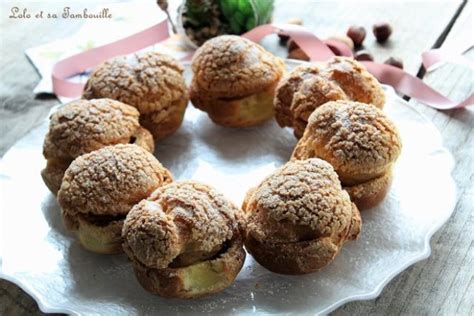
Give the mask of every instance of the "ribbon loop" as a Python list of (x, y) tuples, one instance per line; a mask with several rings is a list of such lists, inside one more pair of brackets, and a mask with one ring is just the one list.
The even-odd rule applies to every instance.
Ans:
[(64, 59), (54, 65), (52, 71), (52, 76), (53, 92), (57, 95), (68, 97), (77, 97), (81, 95), (83, 90), (84, 84), (69, 81), (68, 78), (81, 73), (113, 57), (120, 55), (124, 55), (132, 53), (162, 41), (169, 37), (168, 25), (166, 20), (163, 21), (138, 33), (133, 34), (120, 40), (79, 53)]
[[(474, 104), (474, 94), (472, 94), (466, 99), (461, 102), (454, 102), (436, 91), (417, 77), (410, 74), (398, 68), (389, 65), (372, 62), (363, 62), (368, 71), (374, 75), (380, 82), (391, 86), (397, 91), (439, 110), (445, 110), (463, 107)], [(272, 33), (280, 32), (288, 36), (295, 41), (298, 45), (312, 61), (325, 61), (331, 58), (335, 55), (327, 46), (333, 46), (343, 56), (352, 57), (352, 53), (348, 47), (344, 44), (334, 40), (327, 40), (323, 42), (312, 33), (300, 26), (287, 24), (285, 25), (262, 25), (242, 35), (242, 36), (257, 42)], [(440, 62), (443, 58), (439, 50), (433, 50), (423, 53), (423, 63), (426, 69), (436, 63)]]
[[(132, 53), (157, 43), (169, 37), (167, 21), (165, 20), (145, 30), (122, 39), (72, 56), (62, 60), (55, 64), (52, 71), (53, 90), (56, 95), (71, 97), (81, 96), (84, 84), (68, 81), (68, 78), (95, 66), (108, 59), (113, 57)], [(455, 102), (442, 95), (430, 87), (420, 79), (398, 68), (388, 65), (371, 62), (363, 62), (369, 71), (381, 82), (392, 86), (399, 92), (416, 99), (436, 109), (443, 110), (458, 108), (474, 104), (474, 93), (462, 102)], [(259, 43), (268, 34), (282, 33), (290, 37), (305, 53), (313, 61), (325, 61), (335, 56), (330, 46), (342, 56), (352, 57), (352, 52), (344, 43), (334, 40), (323, 41), (302, 26), (287, 24), (267, 24), (258, 26), (241, 36)], [(423, 54), (423, 64), (427, 68), (443, 60), (442, 54), (437, 50), (432, 50)]]

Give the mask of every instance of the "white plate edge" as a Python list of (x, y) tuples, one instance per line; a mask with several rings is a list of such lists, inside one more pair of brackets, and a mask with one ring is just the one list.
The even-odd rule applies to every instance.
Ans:
[[(446, 223), (453, 213), (457, 200), (457, 189), (456, 184), (452, 176), (452, 172), (455, 166), (455, 161), (453, 156), (449, 150), (443, 146), (442, 137), (441, 133), (427, 117), (412, 105), (395, 94), (393, 87), (382, 85), (387, 89), (402, 103), (421, 116), (432, 129), (436, 131), (436, 135), (441, 141), (441, 148), (444, 156), (448, 157), (451, 162), (449, 173), (450, 183), (451, 187), (454, 191), (453, 197), (450, 202), (449, 209), (445, 216), (436, 223), (427, 233), (424, 242), (424, 247), (422, 252), (414, 257), (405, 264), (391, 272), (386, 278), (376, 286), (374, 290), (367, 292), (362, 291), (361, 294), (353, 295), (340, 300), (330, 305), (315, 315), (323, 315), (328, 314), (338, 308), (347, 303), (355, 301), (369, 300), (377, 298), (388, 283), (398, 275), (409, 267), (429, 257), (431, 253), (431, 247), (430, 242), (433, 235)], [(18, 286), (35, 300), (40, 310), (45, 313), (61, 313), (75, 315), (82, 315), (72, 310), (54, 307), (44, 302), (36, 294), (34, 290), (14, 277), (3, 273), (2, 268), (2, 259), (0, 256), (0, 278), (11, 282)], [(62, 105), (61, 104), (51, 107), (50, 114)], [(16, 143), (4, 154), (4, 158), (16, 144)], [(40, 126), (41, 122), (34, 126)]]

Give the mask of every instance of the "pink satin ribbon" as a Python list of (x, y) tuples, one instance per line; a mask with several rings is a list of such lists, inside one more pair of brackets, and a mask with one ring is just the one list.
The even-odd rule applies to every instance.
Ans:
[(120, 55), (124, 55), (132, 53), (162, 41), (169, 37), (168, 25), (166, 20), (157, 24), (140, 32), (111, 43), (91, 49), (64, 59), (54, 65), (52, 71), (52, 79), (53, 91), (57, 96), (73, 97), (77, 97), (81, 95), (84, 87), (84, 83), (77, 83), (68, 81), (69, 77), (79, 74), (113, 57)]
[(392, 86), (397, 91), (401, 93), (439, 110), (446, 110), (463, 107), (474, 104), (474, 94), (471, 94), (468, 98), (461, 102), (456, 102), (449, 99), (436, 91), (425, 83), (419, 78), (409, 74), (401, 69), (390, 65), (382, 64), (378, 64), (374, 62), (363, 62), (364, 66), (381, 82)]
[[(120, 55), (129, 54), (157, 43), (169, 37), (167, 22), (163, 21), (145, 30), (115, 42), (80, 53), (60, 61), (53, 67), (52, 76), (54, 93), (61, 96), (76, 97), (81, 95), (84, 84), (69, 82), (68, 78), (93, 67), (110, 58)], [(396, 90), (406, 95), (416, 99), (436, 109), (443, 110), (458, 108), (474, 104), (474, 93), (462, 102), (454, 102), (439, 93), (427, 85), (420, 79), (398, 68), (388, 65), (371, 62), (363, 62), (369, 71), (381, 82), (392, 86)], [(242, 36), (253, 41), (258, 42), (268, 35), (274, 33), (282, 33), (289, 36), (308, 56), (311, 61), (324, 61), (336, 56), (329, 47), (337, 51), (343, 56), (352, 57), (352, 51), (342, 42), (335, 40), (322, 41), (312, 33), (303, 27), (295, 25), (288, 25), (267, 24), (259, 26), (244, 34)], [(423, 63), (426, 67), (442, 60), (439, 51), (433, 50), (423, 54)]]
[[(422, 62), (425, 69), (427, 70), (433, 66), (444, 61), (445, 60), (449, 59), (450, 56), (451, 55), (441, 49), (433, 49), (423, 53), (422, 56)], [(460, 44), (461, 47), (455, 47), (459, 53), (455, 54), (457, 59), (462, 61), (472, 66), (473, 62), (468, 59), (464, 56), (462, 54), (473, 48), (473, 44), (469, 42)]]
[[(474, 94), (471, 94), (468, 98), (461, 102), (455, 102), (442, 95), (426, 84), (420, 79), (394, 66), (372, 62), (363, 62), (368, 71), (372, 73), (380, 82), (392, 86), (396, 91), (416, 99), (434, 108), (441, 110), (445, 110), (463, 107), (474, 104)], [(300, 26), (288, 25), (284, 25), (279, 27), (275, 25), (261, 25), (242, 35), (242, 36), (255, 41), (259, 41), (268, 34), (279, 32), (289, 36), (293, 39), (312, 61), (324, 61), (336, 56), (328, 47), (328, 45), (337, 45), (335, 40), (323, 42), (312, 33)], [(442, 56), (437, 49), (423, 53), (423, 63), (426, 68), (442, 60)], [(345, 44), (339, 43), (337, 49), (345, 56), (352, 56), (352, 52)]]

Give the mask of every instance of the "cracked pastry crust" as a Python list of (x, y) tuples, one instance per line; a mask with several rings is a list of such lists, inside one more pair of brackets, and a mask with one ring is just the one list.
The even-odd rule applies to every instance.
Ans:
[(278, 124), (282, 127), (293, 127), (293, 114), (291, 108), (294, 95), (305, 80), (309, 79), (318, 74), (323, 64), (319, 63), (303, 63), (295, 68), (284, 76), (279, 82), (276, 89), (274, 103), (275, 117)]
[(310, 115), (315, 109), (326, 102), (338, 100), (352, 100), (374, 105), (379, 108), (383, 108), (385, 101), (385, 95), (382, 88), (376, 79), (367, 71), (363, 65), (351, 58), (343, 57), (335, 57), (330, 61), (323, 63), (304, 64), (297, 67), (281, 80), (276, 90), (274, 103), (276, 120), (281, 127), (292, 127), (297, 138), (302, 136)]
[(66, 170), (58, 195), (58, 201), (62, 211), (63, 221), (67, 229), (75, 232), (83, 246), (89, 250), (101, 253), (117, 253), (122, 251), (121, 244), (121, 228), (125, 217), (135, 204), (147, 197), (157, 188), (172, 181), (172, 177), (169, 171), (160, 164), (153, 155), (137, 145), (130, 144), (124, 145), (121, 144), (102, 148), (76, 158)]
[(351, 199), (351, 201), (357, 205), (359, 209), (363, 210), (371, 208), (376, 206), (381, 203), (387, 194), (391, 184), (392, 180), (392, 174), (391, 170), (381, 176), (377, 178), (358, 184), (350, 186), (345, 186), (344, 188), (348, 193)]
[(217, 124), (233, 127), (243, 127), (257, 124), (273, 116), (273, 101), (275, 88), (284, 71), (284, 62), (260, 46), (242, 37), (231, 35), (223, 35), (209, 40), (196, 51), (192, 61), (193, 78), (190, 89), (190, 97), (194, 106), (208, 113), (209, 117)]
[(111, 99), (95, 99), (91, 100), (77, 100), (64, 105), (51, 115), (49, 129), (43, 145), (43, 153), (48, 165), (41, 172), (44, 182), (55, 195), (59, 189), (64, 173), (72, 161), (79, 156), (109, 145), (119, 144), (134, 143), (151, 152), (155, 149), (153, 138), (149, 131), (139, 125), (139, 112), (133, 107)]
[(336, 173), (330, 164), (320, 159), (314, 158), (300, 161), (291, 161), (278, 169), (255, 188), (249, 190), (242, 207), (246, 215), (246, 238), (245, 245), (247, 249), (259, 263), (273, 272), (287, 274), (301, 274), (313, 272), (329, 264), (338, 253), (345, 241), (356, 239), (360, 231), (361, 219), (357, 207), (351, 202), (348, 193), (342, 189)]
[(175, 132), (182, 123), (188, 100), (188, 93), (183, 74), (184, 69), (180, 63), (171, 57), (155, 52), (150, 52), (143, 54), (135, 54), (115, 58), (100, 65), (94, 70), (86, 84), (82, 97), (86, 99), (101, 98), (109, 98), (121, 101), (137, 108), (140, 113), (140, 121), (143, 126), (150, 130), (156, 140), (164, 138)]
[(299, 141), (293, 152), (292, 159), (304, 160), (309, 158), (316, 157), (326, 160), (332, 165), (337, 173), (342, 184), (348, 191), (359, 208), (364, 210), (368, 206), (374, 206), (380, 202), (387, 191), (390, 183), (390, 172), (401, 151), (401, 140), (398, 132), (392, 121), (379, 109), (373, 106), (358, 102), (348, 101), (335, 101), (326, 103), (315, 110), (311, 115), (303, 137)]
[(196, 298), (221, 291), (231, 284), (242, 267), (245, 257), (243, 246), (243, 225), (240, 210), (219, 193), (207, 185), (191, 181), (173, 183), (160, 187), (149, 198), (138, 203), (127, 216), (122, 231), (124, 250), (133, 263), (137, 278), (144, 288), (151, 292), (165, 297)]

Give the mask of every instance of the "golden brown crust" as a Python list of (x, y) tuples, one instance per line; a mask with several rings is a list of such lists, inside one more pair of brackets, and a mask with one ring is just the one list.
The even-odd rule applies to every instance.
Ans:
[(211, 94), (214, 98), (227, 97), (225, 98), (246, 96), (256, 93), (277, 82), (280, 78), (284, 70), (284, 65), (282, 61), (259, 45), (240, 36), (228, 35), (213, 38), (205, 42), (196, 52), (193, 57), (192, 63), (193, 77), (193, 84), (198, 88), (199, 94), (203, 91)]
[(136, 54), (114, 58), (100, 65), (94, 70), (85, 86), (83, 97), (87, 99), (100, 98), (109, 98), (121, 101), (137, 108), (142, 116), (147, 117), (146, 121), (151, 124), (144, 124), (152, 133), (156, 139), (160, 139), (170, 134), (180, 126), (188, 100), (187, 88), (183, 76), (183, 67), (174, 58), (155, 52), (150, 52), (143, 54)]
[(112, 145), (122, 143), (129, 143), (130, 139), (137, 131), (140, 127), (139, 120), (139, 112), (134, 108), (126, 104), (110, 99), (96, 99), (92, 100), (79, 100), (73, 101), (60, 108), (50, 116), (50, 124), (48, 133), (45, 139), (43, 151), (46, 159), (54, 158), (59, 159), (73, 159), (81, 155), (98, 149), (108, 145)]
[(315, 74), (314, 76), (304, 81), (293, 96), (293, 100), (290, 109), (293, 115), (293, 126), (295, 135), (300, 138), (303, 134), (310, 116), (315, 109), (317, 105), (321, 105), (329, 101), (344, 100), (348, 98), (340, 86), (333, 82), (328, 80), (320, 75)]
[(284, 76), (279, 82), (276, 89), (274, 103), (275, 113), (275, 117), (278, 123), (282, 127), (293, 127), (293, 114), (290, 108), (293, 101), (293, 97), (303, 82), (321, 71), (322, 65), (321, 63), (305, 63), (298, 66)]
[(47, 166), (41, 171), (41, 175), (46, 185), (51, 192), (56, 195), (61, 185), (63, 177), (65, 172), (69, 166), (71, 161), (70, 160), (52, 159), (48, 159), (47, 162)]
[(325, 76), (337, 83), (351, 100), (374, 105), (379, 108), (383, 108), (385, 101), (385, 94), (377, 79), (367, 71), (365, 67), (359, 62), (352, 58), (344, 57), (335, 57), (326, 64), (325, 71)]
[(174, 268), (155, 269), (146, 267), (135, 263), (134, 268), (135, 274), (138, 280), (143, 287), (150, 292), (164, 297), (190, 299), (199, 298), (220, 292), (231, 285), (242, 268), (246, 255), (243, 245), (242, 238), (239, 237), (232, 241), (229, 249), (216, 257), (206, 261), (199, 262), (190, 266)]
[(362, 222), (361, 216), (358, 208), (356, 204), (352, 202), (352, 212), (351, 223), (349, 228), (347, 232), (346, 239), (349, 240), (355, 240), (357, 239), (359, 235), (361, 230)]
[(131, 137), (129, 143), (135, 144), (143, 148), (151, 153), (153, 153), (155, 148), (154, 140), (152, 135), (151, 134), (146, 128), (140, 127), (139, 127)]
[(282, 79), (276, 91), (275, 104), (276, 119), (280, 126), (284, 127), (286, 126), (294, 128), (295, 137), (301, 137), (304, 131), (309, 115), (318, 107), (328, 101), (341, 100), (352, 100), (372, 104), (377, 107), (382, 108), (385, 102), (385, 95), (379, 83), (365, 68), (362, 64), (350, 58), (344, 57), (336, 57), (325, 63), (304, 64), (297, 67)]
[(157, 140), (163, 139), (173, 134), (181, 125), (184, 119), (184, 116), (188, 101), (188, 97), (184, 98), (177, 100), (168, 108), (159, 111), (143, 114), (140, 117), (140, 123), (149, 130), (153, 132), (153, 137)]
[(117, 254), (123, 252), (122, 245), (121, 232), (123, 225), (123, 219), (111, 219), (104, 223), (91, 220), (79, 215), (73, 217), (62, 211), (62, 220), (65, 227), (69, 230), (74, 232), (82, 246), (89, 251), (102, 254)]
[(136, 109), (121, 102), (109, 99), (95, 99), (91, 100), (77, 100), (67, 104), (51, 115), (49, 130), (45, 138), (43, 149), (44, 155), (47, 160), (47, 167), (41, 172), (44, 182), (55, 195), (59, 189), (65, 171), (73, 159), (81, 155), (109, 145), (124, 143), (135, 143), (153, 153), (154, 143), (151, 133), (139, 125), (139, 114)]
[(361, 222), (360, 214), (354, 203), (351, 206), (352, 213), (351, 222), (347, 229), (336, 236), (328, 236), (315, 239), (284, 243), (279, 242), (275, 243), (267, 240), (259, 241), (250, 234), (246, 241), (246, 248), (259, 263), (271, 271), (276, 273), (287, 274), (303, 274), (313, 272), (322, 268), (332, 261), (339, 252), (346, 240), (356, 240), (360, 232)]
[(260, 264), (272, 272), (283, 274), (292, 274), (297, 275), (317, 271), (332, 261), (339, 251), (340, 247), (329, 237), (293, 243), (275, 243), (259, 241), (251, 235), (246, 240), (246, 248), (249, 252), (256, 260)]
[(58, 193), (58, 201), (63, 211), (72, 217), (78, 214), (103, 215), (109, 215), (114, 216), (127, 214), (134, 204), (145, 198), (161, 185), (171, 182), (172, 177), (169, 171), (162, 166), (154, 156), (142, 148), (132, 144), (109, 146), (79, 157), (74, 160), (66, 171), (61, 187)]
[(245, 203), (247, 216), (247, 229), (259, 240), (264, 240), (276, 242), (294, 242), (309, 238), (316, 238), (320, 236), (337, 234), (345, 229), (351, 218), (351, 203), (348, 195), (342, 190), (337, 175), (331, 165), (321, 159), (310, 159), (303, 161), (291, 161), (275, 171), (260, 184), (247, 199)]
[(362, 103), (349, 101), (336, 101), (326, 103), (315, 110), (309, 119), (308, 125), (303, 136), (298, 143), (292, 155), (292, 159), (304, 159), (316, 157), (326, 160), (334, 167), (343, 185), (348, 186), (364, 182), (382, 175), (387, 172), (398, 157), (401, 150), (401, 140), (398, 132), (392, 121), (380, 110), (373, 106)]
[(165, 268), (180, 255), (189, 252), (203, 252), (214, 253), (220, 249), (226, 240), (230, 240), (235, 232), (239, 229), (236, 215), (239, 211), (234, 205), (218, 192), (206, 185), (190, 181), (172, 183), (158, 189), (147, 199), (142, 201), (134, 207), (127, 217), (123, 232), (125, 240), (124, 248), (130, 257), (144, 265), (151, 268)]
[(246, 247), (259, 263), (272, 271), (280, 273), (298, 274), (312, 272), (326, 265), (332, 260), (346, 240), (357, 238), (360, 230), (360, 217), (357, 207), (351, 202), (347, 193), (342, 189), (336, 173), (328, 163), (319, 159), (310, 159), (302, 161), (290, 161), (270, 175), (257, 187), (248, 192), (242, 207), (246, 214), (247, 224), (247, 232)]
[(207, 112), (210, 118), (216, 123), (224, 126), (235, 127), (245, 127), (259, 124), (273, 116), (273, 101), (275, 88), (284, 71), (284, 65), (282, 61), (258, 45), (242, 37), (231, 35), (227, 35), (214, 38), (208, 41), (196, 51), (192, 62), (193, 78), (190, 90), (191, 101), (195, 107)]
[(124, 250), (133, 262), (138, 279), (146, 289), (154, 293), (165, 296), (188, 298), (197, 297), (213, 293), (227, 287), (234, 279), (241, 267), (245, 256), (243, 249), (242, 226), (238, 209), (222, 195), (207, 185), (191, 181), (171, 183), (158, 189), (147, 199), (137, 204), (127, 216), (122, 232)]
[(380, 177), (356, 185), (343, 187), (348, 193), (351, 199), (357, 206), (361, 210), (372, 208), (376, 206), (382, 202), (386, 195), (390, 187), (392, 179), (391, 170)]
[(195, 84), (191, 84), (190, 91), (190, 99), (195, 107), (207, 113), (213, 122), (220, 125), (230, 127), (246, 127), (256, 125), (269, 119), (274, 116), (273, 105), (273, 101), (276, 82), (261, 91), (252, 95), (239, 98), (215, 98), (209, 93), (203, 91), (199, 92)]

